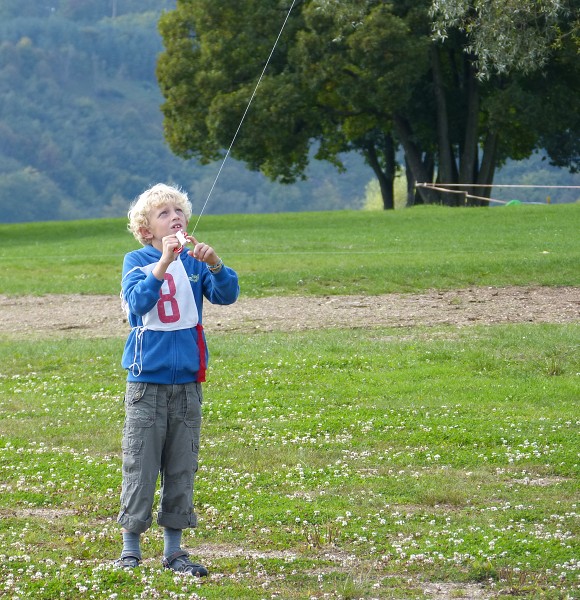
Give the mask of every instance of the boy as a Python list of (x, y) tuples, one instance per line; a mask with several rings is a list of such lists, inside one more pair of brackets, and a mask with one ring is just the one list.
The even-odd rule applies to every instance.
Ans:
[[(130, 207), (128, 228), (143, 247), (127, 254), (124, 259), (121, 296), (131, 328), (124, 350), (122, 364), (128, 372), (125, 399), (125, 420), (122, 443), (123, 456), (121, 506), (118, 521), (122, 527), (123, 545), (121, 556), (115, 563), (119, 568), (136, 568), (141, 561), (140, 534), (150, 528), (157, 476), (161, 475), (161, 493), (157, 522), (164, 530), (164, 568), (199, 577), (208, 575), (205, 567), (190, 561), (188, 553), (181, 548), (182, 529), (196, 526), (196, 516), (193, 511), (193, 491), (195, 474), (197, 470), (201, 417), (202, 389), (208, 357), (202, 325), (203, 296), (212, 303), (225, 305), (235, 302), (239, 293), (238, 278), (233, 270), (225, 266), (212, 247), (184, 234), (193, 210), (186, 194), (179, 189), (159, 183), (144, 192)], [(192, 243), (193, 250), (187, 250), (183, 243)]]

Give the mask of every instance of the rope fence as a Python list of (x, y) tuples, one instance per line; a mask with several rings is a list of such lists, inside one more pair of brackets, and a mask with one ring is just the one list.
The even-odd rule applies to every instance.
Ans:
[[(512, 188), (535, 189), (557, 189), (580, 190), (580, 186), (544, 185), (520, 184), (486, 184), (464, 183), (460, 184), (456, 183), (445, 183), (441, 184), (433, 183), (416, 183), (416, 187), (420, 187), (448, 193), (463, 195), (465, 200), (472, 199), (488, 202), (494, 202), (505, 205), (515, 201), (480, 196), (468, 193), (465, 189), (451, 189), (454, 188)], [(525, 203), (539, 205), (550, 204), (550, 196), (548, 196), (546, 202), (537, 202), (531, 201)]]

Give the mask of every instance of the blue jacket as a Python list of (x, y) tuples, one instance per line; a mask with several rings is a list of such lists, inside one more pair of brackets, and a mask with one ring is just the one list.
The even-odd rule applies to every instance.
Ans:
[[(124, 259), (121, 297), (131, 327), (122, 358), (122, 365), (128, 372), (128, 381), (168, 384), (181, 384), (204, 380), (208, 356), (202, 325), (203, 296), (213, 304), (227, 305), (235, 302), (239, 294), (238, 278), (236, 272), (225, 266), (215, 275), (208, 270), (207, 265), (189, 256), (184, 249), (179, 256), (190, 284), (197, 307), (197, 326), (169, 331), (159, 331), (144, 327), (143, 317), (161, 304), (163, 282), (147, 271), (161, 258), (161, 252), (152, 246), (145, 246), (127, 254)], [(164, 297), (169, 297), (167, 291)]]

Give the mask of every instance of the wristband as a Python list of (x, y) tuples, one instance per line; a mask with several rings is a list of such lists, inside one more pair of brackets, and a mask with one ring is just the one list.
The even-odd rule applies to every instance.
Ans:
[(214, 274), (218, 273), (222, 268), (224, 265), (223, 261), (220, 259), (215, 265), (211, 265), (207, 264), (207, 266), (211, 273)]

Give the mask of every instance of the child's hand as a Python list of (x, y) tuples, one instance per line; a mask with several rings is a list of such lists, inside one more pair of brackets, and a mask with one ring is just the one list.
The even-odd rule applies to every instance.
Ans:
[(200, 261), (208, 264), (213, 265), (217, 264), (220, 260), (214, 249), (210, 246), (202, 242), (198, 242), (194, 237), (188, 235), (187, 238), (194, 246), (192, 251), (191, 249), (188, 253), (195, 258)]
[(174, 250), (180, 247), (180, 243), (174, 235), (170, 235), (162, 238), (162, 254), (161, 258), (153, 269), (152, 273), (158, 280), (163, 281), (166, 272), (169, 267), (176, 259), (179, 255)]
[(162, 262), (168, 265), (172, 263), (177, 257), (177, 252), (181, 245), (181, 244), (175, 235), (171, 235), (163, 238), (162, 241), (162, 253), (161, 262)]

